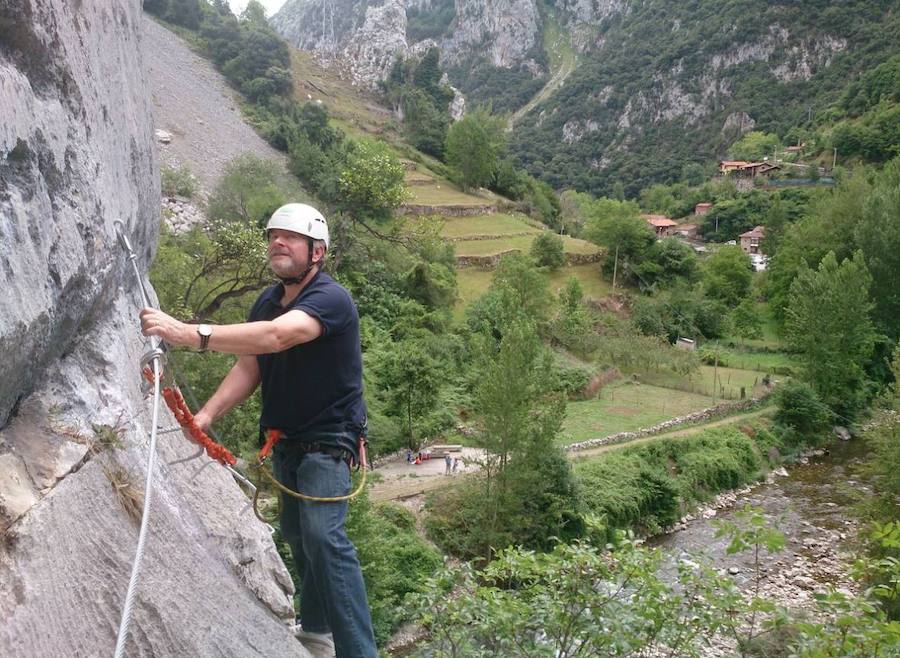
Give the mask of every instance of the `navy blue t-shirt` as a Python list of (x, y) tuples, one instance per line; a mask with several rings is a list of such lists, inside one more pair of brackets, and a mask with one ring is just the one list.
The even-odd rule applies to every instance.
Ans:
[(303, 438), (317, 433), (350, 432), (357, 436), (363, 431), (366, 414), (362, 384), (362, 362), (357, 309), (348, 291), (326, 274), (319, 271), (297, 297), (285, 306), (280, 305), (285, 290), (281, 283), (264, 290), (249, 313), (248, 321), (272, 320), (291, 310), (301, 310), (320, 321), (323, 331), (317, 339), (293, 347), (282, 352), (257, 356), (261, 376), (262, 398), (261, 427), (282, 429), (289, 438)]

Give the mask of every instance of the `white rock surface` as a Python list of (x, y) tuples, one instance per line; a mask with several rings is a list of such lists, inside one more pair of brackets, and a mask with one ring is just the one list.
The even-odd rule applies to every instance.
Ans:
[[(139, 497), (144, 488), (150, 409), (141, 392), (138, 363), (147, 346), (137, 331), (136, 310), (140, 306), (134, 275), (116, 241), (112, 222), (123, 219), (143, 272), (147, 269), (158, 235), (160, 190), (147, 78), (142, 61), (140, 3), (127, 0), (76, 4), (63, 0), (33, 0), (9, 22), (7, 4), (0, 8), (0, 108), (0, 355), (5, 369), (0, 381), (0, 625), (0, 654), (6, 658), (43, 658), (112, 655), (137, 538), (138, 522), (125, 508), (124, 483)], [(130, 656), (308, 656), (284, 624), (292, 615), (290, 580), (265, 527), (254, 518), (245, 498), (225, 470), (201, 456), (177, 434), (161, 435), (149, 534), (126, 653)], [(174, 424), (165, 411), (161, 425)]]

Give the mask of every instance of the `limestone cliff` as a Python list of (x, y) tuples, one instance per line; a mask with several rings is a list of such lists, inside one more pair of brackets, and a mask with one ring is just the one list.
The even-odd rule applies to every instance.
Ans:
[[(347, 67), (354, 81), (364, 86), (373, 87), (386, 76), (396, 57), (408, 57), (434, 44), (440, 47), (444, 63), (453, 65), (476, 57), (482, 62), (492, 66), (510, 68), (524, 65), (540, 72), (540, 65), (530, 60), (530, 53), (541, 40), (541, 23), (537, 0), (454, 0), (412, 0), (289, 0), (270, 20), (274, 28), (297, 48), (314, 52), (326, 60), (338, 60)], [(407, 11), (427, 12), (447, 4), (454, 5), (452, 25), (436, 38), (418, 39), (407, 31)]]
[[(141, 14), (138, 0), (81, 3), (67, 0), (4, 0), (0, 6), (0, 355), (4, 367), (0, 387), (0, 656), (21, 658), (112, 655), (138, 531), (134, 510), (144, 489), (150, 407), (140, 388), (138, 361), (148, 347), (137, 331), (136, 311), (140, 305), (135, 278), (115, 240), (114, 220), (123, 220), (144, 272), (152, 259), (159, 223), (159, 172), (152, 145), (153, 127), (146, 76), (141, 59)], [(175, 432), (160, 436), (160, 461), (153, 477), (157, 490), (127, 650), (129, 656), (306, 656), (279, 617), (291, 617), (291, 583), (265, 527), (255, 520), (246, 499), (225, 471), (199, 454)], [(167, 428), (175, 421), (165, 412), (160, 423)]]

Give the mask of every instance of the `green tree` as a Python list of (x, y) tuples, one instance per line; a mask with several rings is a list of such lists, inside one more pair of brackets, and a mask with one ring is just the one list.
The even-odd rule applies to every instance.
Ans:
[(391, 216), (391, 212), (407, 198), (408, 192), (404, 182), (404, 168), (394, 153), (385, 143), (369, 139), (360, 139), (352, 144), (338, 180), (341, 193), (342, 208), (359, 220), (373, 219), (383, 221)]
[(457, 294), (457, 283), (454, 270), (441, 263), (431, 263), (422, 261), (416, 264), (406, 275), (403, 282), (406, 294), (430, 310), (449, 309), (454, 304)]
[(733, 333), (741, 339), (753, 339), (762, 337), (762, 319), (754, 299), (750, 296), (746, 296), (733, 310), (730, 317)]
[(513, 253), (503, 257), (495, 270), (489, 290), (472, 304), (467, 311), (467, 323), (472, 330), (481, 331), (486, 328), (499, 340), (515, 318), (523, 316), (537, 323), (539, 327), (546, 321), (549, 316), (552, 303), (552, 297), (546, 279), (527, 256), (519, 253)]
[(267, 26), (266, 15), (266, 11), (263, 5), (257, 0), (250, 0), (241, 14), (241, 20), (257, 26)]
[(551, 538), (578, 535), (580, 526), (569, 464), (554, 441), (565, 411), (565, 399), (551, 390), (547, 373), (552, 367), (552, 357), (542, 345), (533, 321), (521, 315), (512, 320), (498, 342), (493, 336), (481, 335), (477, 341), (476, 358), (480, 366), (472, 393), (472, 406), (479, 430), (476, 441), (486, 451), (480, 461), (480, 476), (472, 485), (436, 504), (435, 513), (429, 521), (430, 532), (443, 547), (466, 557), (478, 557), (488, 562), (497, 548), (512, 544), (545, 547), (551, 543)]
[(653, 231), (647, 223), (637, 214), (635, 204), (628, 202), (618, 202), (608, 199), (599, 199), (593, 207), (583, 234), (585, 238), (599, 245), (606, 247), (607, 253), (602, 266), (603, 272), (617, 280), (629, 281), (632, 277), (634, 267), (642, 262), (655, 239)]
[(500, 159), (505, 149), (504, 123), (501, 118), (492, 116), (485, 109), (478, 109), (452, 125), (448, 130), (445, 149), (447, 164), (452, 168), (459, 183), (465, 188), (487, 186), (493, 179)]
[(775, 395), (776, 409), (775, 421), (782, 429), (782, 434), (785, 438), (785, 443), (792, 446), (820, 443), (829, 426), (832, 415), (811, 386), (803, 382), (792, 379), (778, 386)]
[(194, 30), (199, 27), (202, 16), (202, 12), (199, 0), (168, 0), (168, 8), (165, 16), (167, 20), (178, 25)]
[(814, 271), (804, 266), (791, 286), (787, 312), (786, 335), (790, 345), (800, 352), (806, 378), (823, 401), (839, 414), (850, 415), (860, 408), (866, 397), (866, 377), (864, 369), (872, 354), (876, 336), (870, 318), (872, 307), (869, 294), (871, 279), (862, 252), (857, 251), (851, 259), (846, 259), (839, 265), (833, 253), (829, 252)]
[(733, 309), (748, 294), (752, 280), (752, 268), (748, 255), (736, 246), (724, 246), (706, 260), (703, 269), (703, 286), (707, 295), (724, 303)]
[(561, 237), (551, 232), (547, 231), (540, 234), (533, 240), (530, 250), (530, 254), (537, 264), (542, 267), (546, 267), (552, 271), (555, 271), (565, 263), (565, 254), (563, 241)]
[(236, 157), (225, 166), (222, 176), (207, 201), (207, 215), (211, 220), (239, 221), (248, 226), (262, 228), (271, 214), (280, 206), (289, 202), (301, 202), (308, 201), (308, 196), (297, 183), (288, 176), (281, 165), (273, 161), (264, 159), (250, 153), (246, 153)]
[(443, 159), (446, 138), (450, 119), (449, 114), (436, 106), (432, 98), (424, 91), (417, 88), (410, 88), (405, 92), (402, 103), (404, 120), (403, 126), (406, 136), (415, 147), (423, 152)]
[(815, 268), (828, 251), (833, 251), (839, 261), (852, 255), (855, 248), (855, 227), (863, 215), (866, 200), (872, 196), (873, 188), (865, 170), (857, 170), (832, 190), (815, 199), (811, 205), (808, 216), (788, 225), (766, 273), (765, 288), (773, 317), (782, 327), (785, 322), (790, 286), (803, 266)]
[(690, 282), (696, 279), (698, 272), (698, 260), (693, 248), (676, 238), (671, 237), (656, 240), (647, 251), (645, 259), (634, 268), (643, 285), (656, 285), (660, 287), (669, 287), (681, 280)]
[(432, 411), (440, 395), (443, 380), (441, 364), (434, 358), (424, 343), (413, 338), (394, 344), (392, 349), (383, 351), (373, 364), (373, 369), (379, 382), (381, 396), (386, 400), (388, 412), (399, 420), (408, 446), (411, 450), (418, 450), (424, 438), (417, 431), (421, 423)]
[(900, 215), (900, 158), (894, 158), (876, 177), (871, 191), (865, 200), (861, 215), (853, 233), (855, 243), (864, 252), (868, 268), (872, 276), (871, 292), (874, 305), (873, 317), (879, 328), (893, 342), (900, 339), (900, 255), (900, 231), (897, 226)]
[(583, 292), (581, 285), (575, 276), (569, 278), (559, 296), (559, 311), (552, 324), (551, 335), (554, 341), (564, 346), (584, 358), (597, 347), (598, 336), (594, 329), (592, 318), (586, 307), (582, 304)]
[(772, 156), (776, 148), (780, 147), (780, 141), (777, 135), (760, 131), (750, 131), (733, 144), (729, 150), (729, 154), (736, 159), (758, 161), (768, 156)]

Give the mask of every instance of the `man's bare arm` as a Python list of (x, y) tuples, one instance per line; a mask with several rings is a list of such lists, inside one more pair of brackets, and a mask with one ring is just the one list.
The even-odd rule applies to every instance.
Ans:
[(212, 423), (249, 397), (260, 383), (260, 373), (256, 357), (252, 356), (241, 356), (225, 377), (214, 394), (194, 417), (198, 425), (204, 430), (208, 430)]
[[(263, 321), (224, 325), (213, 325), (207, 348), (215, 351), (240, 355), (252, 355), (276, 353), (318, 338), (322, 333), (322, 325), (317, 319), (300, 310), (292, 310), (271, 321)], [(197, 325), (183, 323), (156, 309), (146, 308), (140, 312), (142, 331), (147, 336), (158, 336), (171, 345), (180, 345), (198, 348), (200, 343), (200, 337), (197, 333)]]

